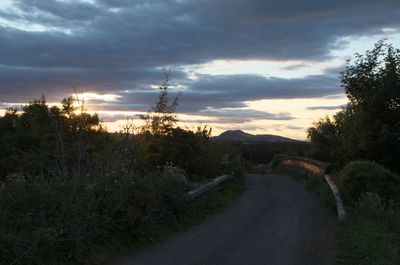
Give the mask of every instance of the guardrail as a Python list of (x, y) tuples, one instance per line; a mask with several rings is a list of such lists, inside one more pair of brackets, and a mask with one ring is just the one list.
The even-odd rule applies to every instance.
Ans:
[(211, 181), (207, 183), (203, 184), (196, 188), (190, 191), (185, 194), (185, 198), (190, 200), (194, 199), (198, 197), (204, 193), (217, 186), (233, 178), (229, 175), (223, 175), (215, 178)]
[(345, 208), (344, 207), (343, 202), (340, 196), (340, 193), (334, 181), (330, 175), (325, 173), (325, 171), (329, 164), (315, 160), (307, 158), (291, 156), (286, 158), (279, 162), (278, 167), (294, 167), (299, 168), (308, 172), (311, 173), (310, 177), (319, 179), (320, 180), (324, 179), (329, 186), (334, 196), (336, 203), (337, 212), (339, 221), (345, 220), (346, 216)]

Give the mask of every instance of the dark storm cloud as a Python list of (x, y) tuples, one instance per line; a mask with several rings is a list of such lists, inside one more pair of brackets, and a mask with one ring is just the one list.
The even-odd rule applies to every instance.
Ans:
[[(250, 109), (206, 109), (192, 114), (199, 117), (199, 119), (180, 119), (179, 122), (205, 123), (209, 124), (220, 123), (226, 123), (237, 124), (249, 122), (256, 120), (291, 120), (296, 119), (289, 113), (271, 113), (263, 111), (259, 111)], [(138, 119), (138, 116), (127, 115), (121, 114), (116, 115), (110, 114), (106, 114), (102, 116), (103, 120), (107, 122), (114, 122), (120, 120), (124, 120), (130, 117)], [(204, 119), (204, 116), (212, 118), (208, 120)]]
[[(152, 68), (148, 69), (144, 68), (128, 68), (98, 69), (64, 68), (66, 67), (54, 68), (20, 67), (8, 67), (0, 65), (0, 78), (1, 82), (0, 87), (0, 102), (4, 97), (13, 96), (18, 90), (18, 97), (25, 101), (44, 94), (53, 99), (59, 99), (64, 96), (74, 94), (74, 86), (80, 92), (117, 93), (124, 90), (127, 90), (133, 87), (137, 90), (145, 90), (153, 96), (155, 94), (149, 88), (150, 84), (159, 83), (163, 80), (163, 70), (156, 69)], [(170, 76), (174, 78), (174, 82), (178, 82), (186, 78), (186, 73), (176, 70)]]
[[(338, 83), (337, 73), (293, 79), (270, 78), (254, 75), (202, 75), (195, 81), (188, 79), (180, 67), (185, 65), (202, 63), (217, 59), (323, 60), (329, 58), (331, 49), (344, 47), (347, 42), (339, 41), (341, 37), (368, 35), (382, 32), (383, 28), (400, 28), (400, 0), (378, 1), (374, 0), (334, 1), (306, 0), (299, 1), (279, 0), (219, 0), (141, 0), (137, 1), (119, 0), (112, 1), (98, 0), (93, 4), (74, 1), (27, 0), (14, 0), (14, 10), (0, 10), (0, 17), (5, 21), (22, 25), (39, 24), (50, 30), (42, 32), (20, 30), (12, 27), (0, 26), (0, 102), (15, 102), (43, 94), (62, 96), (69, 94), (74, 85), (85, 90), (92, 89), (102, 93), (116, 93), (122, 96), (118, 102), (97, 104), (97, 108), (124, 109), (133, 106), (140, 109), (154, 100), (154, 91), (142, 92), (151, 84), (158, 83), (162, 76), (161, 67), (172, 67), (174, 75), (173, 80), (184, 86), (181, 108), (188, 113), (210, 108), (235, 108), (246, 107), (244, 101), (271, 98), (317, 97), (341, 92)], [(127, 90), (131, 93), (120, 92)]]
[[(15, 4), (18, 8), (26, 13), (33, 15), (37, 14), (41, 14), (45, 16), (52, 16), (56, 18), (67, 20), (92, 20), (102, 14), (101, 9), (95, 6), (88, 3), (80, 2), (53, 1), (40, 0), (15, 0)], [(38, 15), (36, 19), (40, 19)]]
[[(28, 13), (33, 9), (40, 11), (52, 18), (47, 26), (52, 26), (51, 21), (56, 24), (60, 21), (67, 24), (72, 19), (84, 19), (91, 22), (71, 34), (26, 32), (1, 28), (1, 50), (10, 57), (6, 64), (26, 65), (83, 67), (106, 67), (142, 65), (158, 66), (168, 64), (193, 64), (221, 58), (236, 59), (314, 59), (325, 58), (338, 37), (365, 34), (378, 31), (385, 27), (399, 27), (400, 1), (317, 1), (313, 0), (301, 1), (226, 1), (141, 1), (135, 4), (128, 4), (129, 1), (117, 1), (120, 7), (118, 11), (110, 11), (103, 0), (98, 6), (85, 3), (58, 2), (47, 0), (25, 1), (19, 0), (17, 5)], [(29, 18), (35, 22), (45, 15), (35, 18)]]
[[(196, 80), (184, 80), (181, 82), (176, 82), (182, 84), (187, 88), (183, 89), (173, 88), (170, 95), (171, 99), (180, 95), (178, 108), (179, 112), (190, 113), (192, 114), (198, 112), (205, 115), (210, 111), (206, 108), (213, 109), (219, 116), (223, 116), (224, 111), (218, 112), (218, 108), (242, 108), (247, 106), (245, 101), (251, 101), (263, 99), (284, 99), (297, 98), (320, 97), (325, 95), (336, 94), (342, 92), (337, 75), (313, 75), (302, 78), (285, 79), (283, 78), (268, 78), (257, 75), (202, 75)], [(150, 90), (132, 91), (120, 93), (121, 97), (117, 102), (112, 102), (98, 107), (112, 110), (131, 110), (142, 111), (148, 109), (150, 105), (158, 96), (158, 90), (154, 89)], [(233, 110), (229, 110), (229, 113), (239, 114)], [(279, 119), (285, 119), (282, 115)]]
[(189, 90), (183, 91), (182, 98), (182, 109), (189, 111), (196, 111), (206, 107), (220, 108), (223, 107), (240, 107), (247, 106), (242, 102), (264, 99), (286, 99), (295, 98), (318, 97), (331, 94), (336, 94), (341, 92), (343, 88), (340, 88), (339, 81), (336, 75), (321, 75), (309, 76), (302, 78), (284, 79), (286, 78), (268, 78), (256, 75), (219, 75), (215, 76), (209, 75), (201, 75), (199, 79), (188, 83)]
[[(285, 99), (292, 98), (315, 97), (337, 93), (341, 91), (338, 79), (336, 75), (312, 75), (302, 78), (293, 78), (291, 79), (272, 77), (267, 78), (259, 75), (219, 75), (215, 76), (209, 75), (203, 75), (196, 81), (191, 83), (191, 90), (195, 93), (206, 93), (207, 96), (216, 99), (220, 99), (225, 98), (233, 101), (238, 97), (243, 98), (243, 101), (262, 99)], [(228, 98), (230, 94), (232, 98)]]

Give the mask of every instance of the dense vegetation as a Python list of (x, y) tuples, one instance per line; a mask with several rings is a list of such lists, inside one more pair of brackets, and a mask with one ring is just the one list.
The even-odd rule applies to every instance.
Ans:
[(400, 177), (382, 166), (374, 162), (366, 161), (355, 161), (349, 163), (341, 170), (338, 178), (341, 188), (342, 193), (350, 200), (349, 203), (356, 201), (367, 193), (373, 193), (387, 200), (398, 200), (400, 197)]
[(339, 186), (349, 207), (350, 216), (348, 221), (340, 228), (339, 239), (340, 244), (339, 249), (343, 264), (357, 264), (361, 265), (376, 264), (400, 264), (400, 239), (399, 235), (400, 219), (399, 197), (400, 191), (400, 165), (399, 161), (400, 153), (400, 51), (384, 41), (380, 41), (376, 44), (374, 49), (363, 55), (357, 54), (354, 64), (349, 63), (345, 70), (341, 75), (342, 84), (349, 99), (349, 103), (346, 107), (331, 118), (327, 117), (315, 123), (313, 127), (308, 129), (308, 136), (311, 142), (311, 153), (314, 158), (333, 163)]
[(399, 203), (395, 201), (385, 201), (379, 195), (369, 192), (362, 195), (351, 208), (351, 214), (348, 221), (340, 226), (338, 235), (340, 264), (369, 265), (392, 265), (399, 264), (400, 260), (400, 210)]
[(376, 44), (375, 48), (364, 55), (357, 53), (355, 62), (348, 65), (346, 69), (341, 75), (342, 84), (349, 99), (349, 104), (332, 118), (327, 117), (321, 120), (308, 130), (308, 136), (310, 140), (314, 157), (321, 160), (335, 162), (343, 165), (350, 161), (361, 159), (375, 161), (395, 171), (400, 173), (400, 164), (398, 160), (400, 156), (400, 51), (382, 40)]
[(183, 197), (184, 192), (211, 177), (228, 172), (238, 176), (230, 188), (231, 192), (239, 190), (240, 160), (230, 146), (210, 141), (210, 130), (205, 127), (194, 131), (185, 130), (176, 126), (176, 113), (177, 99), (170, 102), (168, 95), (168, 80), (160, 86), (160, 95), (154, 106), (142, 117), (145, 125), (135, 129), (132, 123), (128, 123), (120, 133), (109, 133), (104, 129), (98, 116), (87, 113), (83, 102), (77, 97), (64, 98), (60, 107), (48, 105), (44, 97), (33, 101), (21, 109), (9, 109), (0, 121), (0, 264), (91, 264), (99, 249), (111, 249), (119, 245), (133, 245), (152, 240), (164, 230), (176, 229), (191, 220), (195, 212), (201, 212), (199, 204), (187, 202)]
[(268, 164), (273, 158), (277, 154), (284, 153), (288, 155), (303, 156), (309, 151), (310, 145), (308, 142), (303, 142), (300, 141), (296, 142), (269, 142), (253, 144), (239, 144), (241, 143), (234, 144), (240, 152), (243, 159), (251, 163), (262, 164)]

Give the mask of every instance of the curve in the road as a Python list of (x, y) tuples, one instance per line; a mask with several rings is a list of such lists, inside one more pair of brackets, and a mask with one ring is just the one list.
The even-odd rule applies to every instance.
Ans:
[(324, 207), (302, 184), (287, 176), (247, 174), (246, 179), (246, 191), (226, 208), (218, 214), (211, 217), (201, 224), (194, 227), (165, 241), (159, 243), (140, 252), (135, 252), (117, 261), (111, 265), (256, 265), (323, 265), (334, 264), (332, 229), (334, 225), (334, 218), (331, 212)]

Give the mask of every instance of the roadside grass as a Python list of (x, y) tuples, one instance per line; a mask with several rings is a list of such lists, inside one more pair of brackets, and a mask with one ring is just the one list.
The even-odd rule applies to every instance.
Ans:
[(390, 265), (399, 264), (396, 257), (398, 254), (398, 245), (396, 248), (396, 240), (398, 244), (398, 235), (388, 232), (386, 227), (382, 223), (363, 216), (356, 216), (352, 215), (349, 220), (339, 226), (337, 235), (338, 255), (338, 263), (345, 265)]
[(244, 174), (238, 174), (226, 183), (207, 192), (196, 199), (191, 201), (182, 201), (182, 204), (178, 206), (178, 213), (174, 219), (168, 218), (160, 219), (153, 222), (142, 228), (143, 236), (139, 239), (134, 239), (121, 235), (113, 240), (102, 246), (90, 256), (87, 264), (101, 264), (105, 265), (120, 257), (149, 246), (153, 243), (172, 236), (176, 233), (184, 231), (192, 226), (200, 223), (229, 204), (229, 202), (241, 194), (245, 188), (245, 181)]
[[(344, 222), (338, 223), (335, 232), (337, 259), (337, 264), (344, 265), (391, 265), (400, 264), (400, 235), (397, 231), (393, 230), (389, 222), (385, 221), (385, 217), (379, 218), (367, 214), (358, 207), (355, 206), (347, 210), (348, 217)], [(322, 202), (326, 204), (331, 210), (336, 210), (336, 206), (334, 197), (328, 185), (323, 181), (316, 181), (309, 178), (307, 174), (297, 170), (285, 169), (276, 169), (273, 173), (288, 175), (304, 183), (307, 187), (318, 195)], [(400, 222), (400, 216), (394, 212), (394, 222)], [(392, 212), (392, 209), (386, 209), (382, 211)]]

